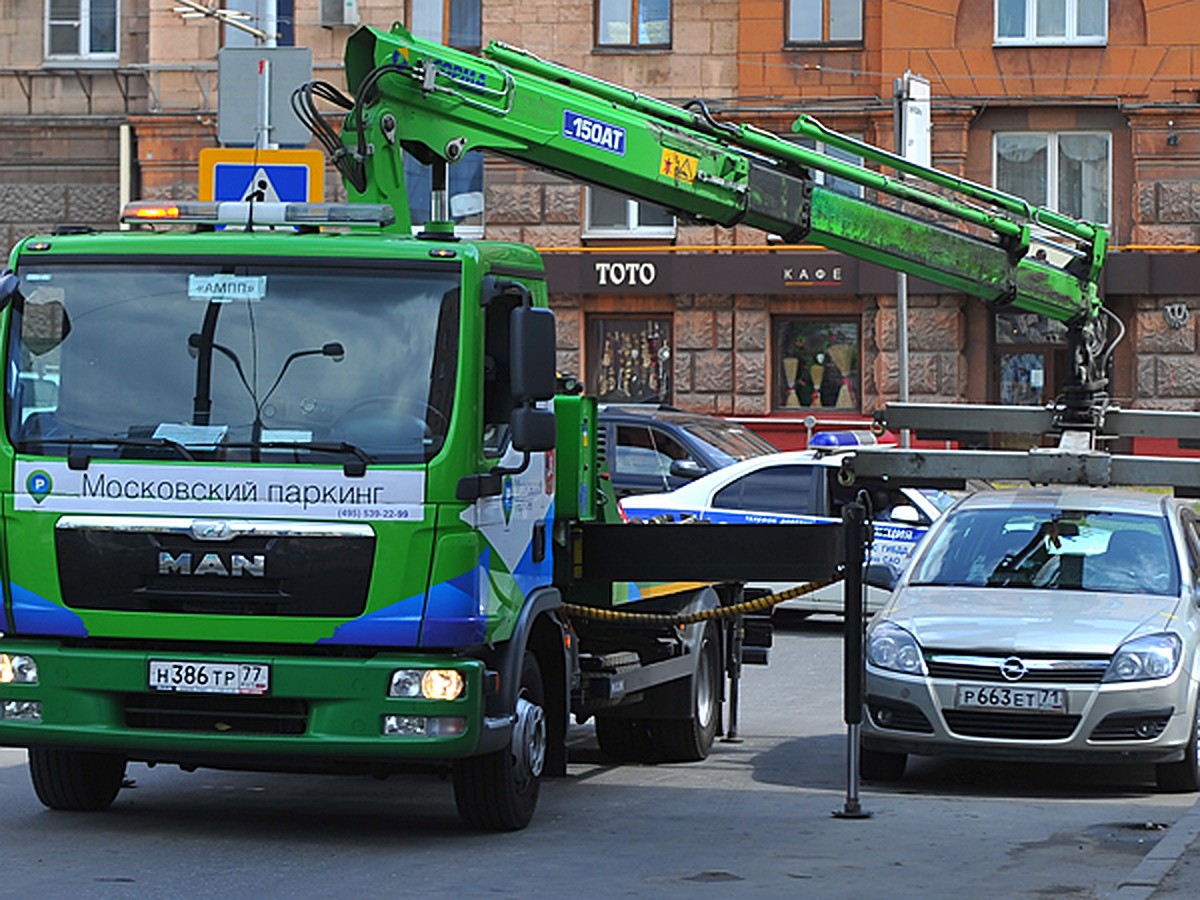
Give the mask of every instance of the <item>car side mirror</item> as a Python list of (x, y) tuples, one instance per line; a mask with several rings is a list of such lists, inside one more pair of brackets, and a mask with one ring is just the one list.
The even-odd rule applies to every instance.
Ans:
[(687, 458), (681, 459), (673, 460), (669, 468), (669, 475), (677, 477), (692, 480), (706, 474), (702, 466), (693, 459)]
[(864, 581), (869, 586), (890, 591), (894, 589), (898, 580), (896, 571), (890, 566), (886, 564), (875, 563), (867, 566)]
[(918, 509), (912, 505), (902, 504), (893, 507), (890, 511), (889, 516), (890, 521), (906, 524), (915, 525), (921, 524), (921, 515)]

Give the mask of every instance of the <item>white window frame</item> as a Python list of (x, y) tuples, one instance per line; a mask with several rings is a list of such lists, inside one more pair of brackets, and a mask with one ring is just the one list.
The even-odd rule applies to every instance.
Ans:
[[(408, 19), (407, 24), (414, 36), (459, 49), (468, 50), (478, 50), (483, 44), (482, 33), (471, 37), (479, 39), (465, 44), (457, 44), (453, 42), (451, 0), (407, 0), (406, 7)], [(482, 31), (482, 0), (475, 0), (471, 5)]]
[[(90, 21), (92, 0), (78, 0), (79, 5), (77, 18), (69, 19), (51, 19), (51, 0), (45, 0), (44, 9), (44, 59), (50, 64), (65, 62), (116, 62), (120, 56), (121, 18), (121, 0), (114, 0), (114, 47), (112, 51), (93, 52), (90, 47), (90, 29), (87, 25)], [(75, 25), (77, 37), (76, 53), (51, 53), (51, 30), (51, 26)]]
[[(825, 44), (861, 44), (864, 39), (864, 0), (787, 0), (786, 46), (811, 46)], [(840, 2), (851, 7), (857, 5), (857, 32), (854, 36), (838, 37), (831, 36), (833, 15), (831, 5)], [(797, 7), (806, 7), (810, 15), (818, 5), (820, 7), (821, 33), (819, 37), (795, 37), (793, 23), (802, 19), (797, 14)]]
[(587, 187), (585, 191), (585, 222), (583, 238), (666, 238), (673, 239), (677, 233), (677, 220), (674, 216), (670, 225), (640, 225), (640, 217), (641, 201), (626, 196), (626, 217), (624, 226), (597, 226), (592, 224), (592, 204), (593, 188)]
[(1003, 131), (993, 133), (992, 150), (992, 162), (993, 184), (997, 189), (1012, 193), (1010, 189), (998, 184), (999, 158), (999, 144), (1002, 137), (1009, 135), (1045, 136), (1047, 140), (1046, 179), (1047, 196), (1043, 198), (1024, 197), (1031, 203), (1056, 212), (1061, 212), (1061, 184), (1059, 168), (1059, 139), (1064, 136), (1078, 135), (1103, 138), (1107, 146), (1105, 181), (1104, 187), (1106, 202), (1106, 221), (1097, 224), (1111, 225), (1113, 214), (1113, 141), (1111, 132), (1100, 130), (1064, 130), (1060, 131)]
[[(1109, 0), (1100, 0), (1104, 3), (1103, 30), (1100, 35), (1079, 35), (1079, 5), (1084, 0), (994, 0), (994, 46), (1018, 46), (1041, 45), (1060, 46), (1069, 45), (1092, 46), (1107, 46)], [(1036, 32), (1039, 5), (1048, 2), (1063, 2), (1065, 6), (1065, 34), (1040, 36)], [(1025, 30), (1023, 35), (1010, 35), (1004, 36), (1000, 34), (1002, 4), (1024, 5)]]
[[(595, 0), (594, 5), (596, 28), (595, 41), (598, 48), (635, 48), (661, 49), (671, 47), (672, 36), (674, 0), (666, 0), (667, 10), (665, 39), (660, 41), (653, 40), (647, 35), (642, 34), (642, 21), (642, 0)], [(606, 35), (607, 27), (612, 24), (623, 26), (627, 33), (624, 40), (618, 35)]]

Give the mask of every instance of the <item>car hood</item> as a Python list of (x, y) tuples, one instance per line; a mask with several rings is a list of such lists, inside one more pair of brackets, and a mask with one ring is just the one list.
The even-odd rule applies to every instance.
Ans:
[(1058, 590), (924, 586), (906, 586), (877, 617), (896, 623), (912, 633), (923, 648), (941, 650), (1037, 653), (1075, 653), (1109, 655), (1124, 641), (1137, 634), (1160, 632), (1169, 627), (1179, 601), (1179, 597)]

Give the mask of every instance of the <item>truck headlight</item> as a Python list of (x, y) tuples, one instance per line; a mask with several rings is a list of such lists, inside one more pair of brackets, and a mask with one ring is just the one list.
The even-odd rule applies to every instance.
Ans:
[(36, 661), (31, 656), (0, 653), (0, 684), (38, 684), (38, 673)]
[(1126, 682), (1161, 679), (1171, 676), (1178, 666), (1181, 655), (1181, 640), (1176, 634), (1162, 633), (1140, 637), (1129, 641), (1119, 647), (1103, 677), (1102, 682)]
[(915, 638), (904, 628), (889, 622), (882, 622), (870, 632), (867, 649), (867, 659), (873, 665), (880, 668), (912, 675), (921, 675), (926, 673), (923, 655)]
[(454, 669), (403, 669), (392, 672), (387, 696), (405, 698), (419, 698), (435, 700), (452, 700), (462, 696), (465, 686), (465, 682), (461, 673)]

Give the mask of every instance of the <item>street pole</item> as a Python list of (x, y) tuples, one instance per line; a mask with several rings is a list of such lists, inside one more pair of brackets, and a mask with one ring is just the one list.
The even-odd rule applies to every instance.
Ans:
[[(928, 167), (931, 162), (931, 126), (929, 81), (906, 71), (904, 75), (894, 81), (894, 137), (896, 154)], [(909, 364), (908, 299), (908, 275), (904, 272), (897, 272), (897, 312), (898, 399), (902, 403), (909, 402), (910, 369)], [(910, 447), (910, 431), (901, 429), (901, 447)]]

